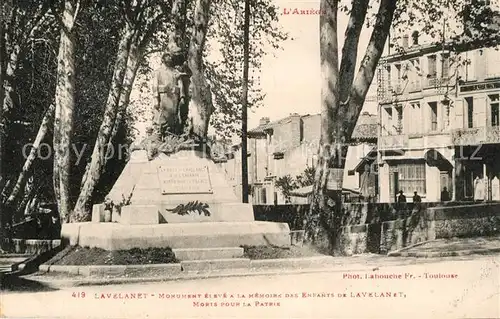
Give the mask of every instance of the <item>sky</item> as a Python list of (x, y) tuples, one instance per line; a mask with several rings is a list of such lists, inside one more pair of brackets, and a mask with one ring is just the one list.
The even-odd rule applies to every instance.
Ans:
[[(290, 39), (282, 43), (282, 50), (275, 51), (265, 57), (262, 65), (261, 84), (266, 97), (263, 102), (263, 106), (248, 113), (248, 121), (250, 129), (257, 126), (261, 117), (268, 117), (273, 121), (287, 116), (291, 113), (308, 114), (315, 114), (320, 112), (320, 65), (319, 42), (319, 15), (283, 14), (284, 9), (291, 11), (295, 9), (302, 10), (319, 10), (319, 0), (302, 1), (284, 0), (274, 0), (280, 8), (280, 21), (284, 31), (288, 33)], [(348, 19), (346, 15), (339, 15), (339, 51), (342, 47), (343, 38)], [(360, 40), (358, 60), (361, 58), (370, 36), (369, 30), (365, 29), (362, 33)], [(376, 104), (371, 103), (363, 110), (372, 113), (376, 113)]]

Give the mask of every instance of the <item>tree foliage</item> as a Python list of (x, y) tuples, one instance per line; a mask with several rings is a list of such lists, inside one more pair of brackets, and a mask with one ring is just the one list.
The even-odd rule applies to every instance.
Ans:
[[(215, 107), (215, 111), (211, 119), (211, 124), (218, 134), (227, 137), (240, 132), (243, 71), (242, 72), (243, 49), (244, 1), (232, 0), (228, 1), (217, 1), (212, 8), (212, 23), (208, 33), (210, 47), (205, 51), (206, 61), (207, 77), (212, 88), (213, 100)], [(248, 102), (249, 108), (256, 108), (262, 105), (264, 96), (260, 82), (260, 74), (263, 57), (271, 51), (279, 49), (281, 42), (287, 39), (287, 34), (280, 28), (278, 8), (272, 0), (250, 0), (250, 18), (249, 95)]]
[(284, 197), (286, 202), (291, 202), (291, 192), (296, 189), (307, 186), (310, 186), (314, 184), (314, 180), (315, 170), (313, 167), (308, 166), (301, 174), (296, 176), (297, 177), (292, 177), (290, 174), (277, 178), (275, 182), (275, 186), (279, 189)]

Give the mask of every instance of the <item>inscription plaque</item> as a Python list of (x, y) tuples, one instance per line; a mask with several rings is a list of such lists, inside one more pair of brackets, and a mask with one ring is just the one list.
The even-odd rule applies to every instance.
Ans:
[(199, 194), (204, 193), (213, 194), (208, 168), (207, 166), (167, 166), (160, 166), (158, 169), (158, 173), (162, 194)]

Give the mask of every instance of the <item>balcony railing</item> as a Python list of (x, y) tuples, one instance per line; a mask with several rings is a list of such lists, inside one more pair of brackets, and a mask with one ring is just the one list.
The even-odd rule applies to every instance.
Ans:
[(452, 134), (453, 145), (472, 145), (489, 144), (500, 143), (500, 127), (496, 126), (491, 127), (480, 127), (461, 129), (454, 130)]
[(448, 77), (430, 77), (426, 79), (425, 83), (425, 87), (428, 88), (439, 87), (446, 86), (450, 84), (450, 78)]
[(408, 92), (416, 92), (421, 90), (422, 89), (420, 80), (416, 82), (409, 82), (408, 87)]
[(409, 139), (407, 135), (388, 135), (386, 136), (380, 136), (379, 140), (378, 141), (378, 149), (381, 150), (399, 150), (408, 148), (408, 143)]

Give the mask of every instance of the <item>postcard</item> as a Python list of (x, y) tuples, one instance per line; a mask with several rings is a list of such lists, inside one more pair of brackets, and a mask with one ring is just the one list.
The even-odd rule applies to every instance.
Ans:
[(500, 2), (496, 0), (223, 0), (39, 0), (27, 1), (1, 0), (0, 5), (0, 301), (0, 316), (7, 318), (500, 318)]

